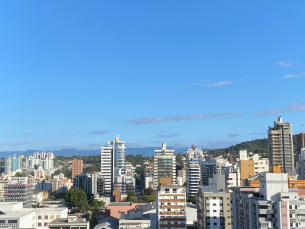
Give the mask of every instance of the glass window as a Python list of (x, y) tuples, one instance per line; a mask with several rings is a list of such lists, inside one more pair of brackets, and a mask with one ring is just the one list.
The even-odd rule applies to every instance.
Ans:
[(47, 224), (45, 221), (44, 226), (48, 226), (48, 222)]
[(44, 215), (44, 219), (48, 219), (48, 215)]
[(38, 227), (41, 227), (41, 223), (38, 223)]
[(0, 226), (2, 229), (5, 225), (5, 220), (0, 220)]
[(8, 220), (8, 225), (13, 228), (17, 228), (17, 220)]
[(56, 215), (56, 219), (61, 217), (60, 216), (60, 215)]
[(42, 215), (38, 215), (38, 219), (42, 219)]
[(52, 215), (51, 214), (50, 219), (54, 219), (54, 215)]

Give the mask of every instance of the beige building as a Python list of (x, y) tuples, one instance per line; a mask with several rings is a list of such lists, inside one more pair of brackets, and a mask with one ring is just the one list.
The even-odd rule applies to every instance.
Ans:
[(197, 195), (197, 221), (199, 229), (207, 229), (211, 228), (216, 229), (231, 229), (231, 222), (230, 199), (230, 193), (224, 192), (202, 192), (200, 186)]
[(157, 229), (168, 228), (177, 228), (186, 229), (187, 225), (186, 224), (186, 193), (181, 186), (170, 184), (172, 185), (167, 185), (159, 186), (158, 190), (157, 199), (157, 214), (158, 222)]
[(73, 160), (72, 163), (72, 178), (75, 178), (75, 176), (80, 175), (81, 175), (81, 174), (83, 171), (83, 160), (81, 160), (81, 157), (77, 157), (79, 158)]
[(166, 144), (164, 141), (162, 144), (162, 148), (159, 150), (155, 150), (154, 159), (154, 187), (156, 190), (159, 184), (159, 179), (162, 177), (167, 177), (171, 178), (173, 183), (176, 184), (176, 157), (173, 150), (166, 149)]
[(269, 127), (268, 134), (268, 145), (269, 159), (270, 167), (281, 165), (281, 172), (294, 172), (294, 153), (292, 137), (292, 128), (291, 123), (283, 123), (282, 117), (280, 116), (277, 121), (274, 122), (274, 127)]

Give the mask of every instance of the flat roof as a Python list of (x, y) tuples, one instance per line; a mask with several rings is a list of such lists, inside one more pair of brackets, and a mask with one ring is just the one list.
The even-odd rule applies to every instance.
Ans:
[(5, 218), (17, 218), (22, 217), (37, 211), (36, 209), (19, 209), (21, 210), (13, 211), (1, 211), (6, 214), (0, 215), (0, 219)]
[(109, 206), (131, 206), (132, 204), (132, 202), (112, 202), (111, 204), (110, 202), (108, 206), (107, 204), (107, 208)]
[(85, 218), (78, 218), (75, 220), (70, 220), (70, 221), (69, 223), (67, 218), (59, 218), (57, 219), (56, 219), (49, 223), (49, 225), (64, 225), (71, 224), (69, 225), (79, 224), (77, 225), (81, 224), (86, 225), (90, 222), (88, 220), (87, 222)]

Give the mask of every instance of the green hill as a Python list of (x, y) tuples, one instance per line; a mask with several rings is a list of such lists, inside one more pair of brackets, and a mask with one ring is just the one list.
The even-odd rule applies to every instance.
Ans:
[[(245, 149), (249, 152), (257, 153), (261, 156), (267, 158), (268, 156), (268, 141), (267, 137), (262, 139), (257, 139), (250, 141), (242, 142), (238, 144), (231, 146), (227, 148), (220, 149), (208, 150), (208, 154), (209, 153), (214, 156), (218, 156), (221, 155), (226, 158), (227, 156), (228, 158), (228, 154), (233, 155), (234, 159), (239, 154), (239, 150), (245, 150)], [(295, 141), (295, 135), (293, 135), (293, 138), (294, 146), (295, 146), (296, 139)]]

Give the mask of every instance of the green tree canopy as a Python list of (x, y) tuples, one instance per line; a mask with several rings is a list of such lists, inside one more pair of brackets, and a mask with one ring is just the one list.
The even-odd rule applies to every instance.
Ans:
[(20, 172), (16, 172), (15, 177), (27, 177), (28, 175), (24, 173)]
[(86, 208), (89, 208), (89, 205), (87, 201), (87, 197), (85, 192), (83, 190), (75, 188), (71, 188), (68, 192), (67, 191), (64, 197), (64, 201), (66, 205), (70, 208), (75, 207), (77, 207), (83, 210)]

